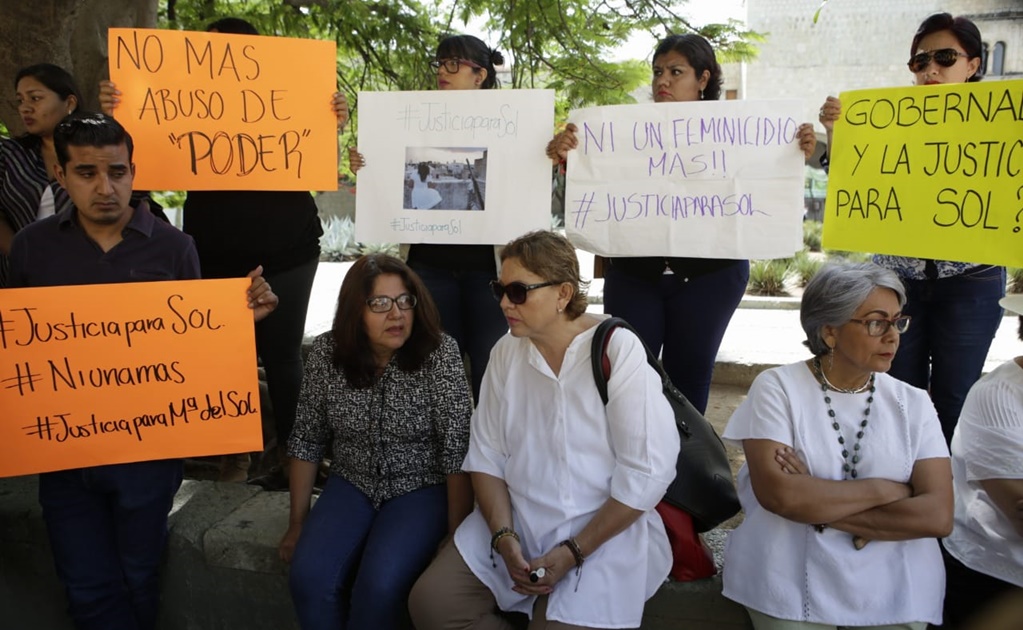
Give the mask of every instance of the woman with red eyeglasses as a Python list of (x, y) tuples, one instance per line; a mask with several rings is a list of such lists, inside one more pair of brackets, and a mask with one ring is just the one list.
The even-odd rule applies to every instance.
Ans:
[[(950, 441), (968, 391), (980, 376), (991, 343), (1001, 321), (1002, 311), (998, 303), (1005, 293), (1006, 273), (1004, 267), (957, 261), (923, 259), (879, 254), (874, 256), (875, 262), (896, 272), (905, 285), (908, 300), (905, 313), (913, 318), (913, 327), (902, 339), (901, 347), (889, 374), (912, 385), (929, 391), (941, 422), (946, 441)], [(967, 83), (981, 80), (982, 39), (978, 27), (967, 18), (938, 13), (925, 19), (912, 39), (908, 64), (916, 85)], [(830, 147), (834, 123), (841, 116), (841, 104), (838, 98), (828, 97), (820, 110), (819, 120), (826, 130)], [(829, 165), (826, 152), (820, 163), (827, 170)]]
[[(474, 400), (479, 400), (481, 384), (491, 349), (508, 328), (502, 313), (491, 297), (489, 283), (497, 274), (497, 259), (494, 245), (413, 244), (407, 247), (407, 262), (423, 280), (437, 305), (444, 330), (455, 339), (463, 355), (468, 355)], [(496, 89), (500, 87), (495, 67), (504, 63), (503, 55), (472, 35), (451, 35), (443, 39), (438, 46), (434, 60), (430, 64), (437, 74), (437, 89), (444, 90)], [(364, 156), (353, 146), (349, 152), (351, 169), (355, 173), (366, 165)]]

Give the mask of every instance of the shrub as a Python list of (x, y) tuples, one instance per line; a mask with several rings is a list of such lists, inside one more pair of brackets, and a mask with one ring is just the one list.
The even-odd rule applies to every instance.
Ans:
[(349, 217), (342, 217), (333, 216), (325, 221), (321, 219), (323, 234), (320, 238), (321, 260), (338, 262), (356, 257), (359, 253), (357, 244), (354, 238), (354, 223)]
[(792, 272), (796, 277), (796, 281), (799, 287), (805, 287), (811, 278), (822, 268), (825, 263), (821, 258), (811, 256), (804, 250), (797, 253), (791, 267)]
[(822, 249), (822, 241), (823, 223), (818, 221), (808, 220), (803, 220), (803, 241), (805, 248), (812, 252), (820, 252)]
[(1008, 293), (1023, 293), (1023, 268), (1007, 268), (1008, 278)]
[(789, 271), (789, 262), (785, 260), (757, 260), (750, 263), (750, 274), (747, 291), (752, 294), (768, 296), (786, 295), (784, 284)]

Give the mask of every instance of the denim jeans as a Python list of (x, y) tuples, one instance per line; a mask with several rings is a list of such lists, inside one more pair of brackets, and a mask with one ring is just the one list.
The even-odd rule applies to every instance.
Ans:
[(78, 630), (150, 630), (155, 627), (159, 598), (158, 574), (166, 543), (168, 514), (182, 479), (182, 464), (179, 459), (101, 466), (40, 474), (39, 496), (58, 575), (66, 591), (70, 614)]
[(437, 305), (444, 331), (455, 339), (461, 351), (469, 356), (474, 401), (478, 402), (482, 380), (493, 346), (508, 330), (508, 323), (490, 288), (490, 282), (496, 278), (493, 273), (473, 270), (461, 271), (449, 271), (416, 263), (411, 266), (423, 281)]
[(639, 332), (641, 337), (654, 354), (661, 357), (663, 365), (673, 383), (702, 414), (706, 409), (716, 356), (729, 322), (744, 294), (749, 275), (748, 261), (741, 262), (688, 280), (675, 274), (663, 274), (654, 282), (634, 277), (611, 265), (605, 269), (604, 300), (605, 312), (625, 319)]
[(946, 441), (950, 442), (965, 398), (971, 386), (979, 379), (992, 341), (1001, 322), (1002, 310), (997, 303), (1005, 294), (1006, 274), (1004, 267), (986, 267), (977, 272), (931, 280), (903, 280), (907, 293), (907, 303), (902, 313), (912, 317), (910, 328), (901, 337), (899, 347), (889, 374), (909, 384), (929, 391), (940, 420)]
[(273, 410), (277, 443), (280, 448), (284, 449), (294, 424), (298, 400), (303, 374), (303, 365), (301, 349), (307, 311), (314, 278), (319, 261), (315, 258), (296, 267), (264, 277), (279, 297), (279, 305), (269, 316), (255, 324), (256, 348), (266, 374), (267, 387)]
[(413, 584), (430, 562), (447, 531), (447, 492), (444, 484), (426, 487), (387, 501), (376, 510), (365, 494), (342, 477), (331, 475), (323, 492), (312, 509), (304, 525), (292, 559), (289, 582), (295, 608), (302, 630), (394, 630), (408, 625), (407, 599)]

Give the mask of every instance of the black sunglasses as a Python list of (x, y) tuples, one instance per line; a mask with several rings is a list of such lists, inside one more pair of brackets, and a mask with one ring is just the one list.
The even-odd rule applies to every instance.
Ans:
[(493, 280), (490, 284), (495, 299), (500, 302), (505, 295), (511, 303), (516, 305), (520, 305), (526, 302), (529, 291), (540, 288), (560, 284), (560, 281), (550, 281), (528, 285), (517, 281), (503, 285), (497, 280)]
[(943, 67), (950, 67), (954, 65), (960, 56), (970, 59), (968, 54), (951, 48), (946, 48), (928, 52), (924, 52), (913, 55), (907, 64), (908, 68), (914, 73), (918, 73), (924, 70), (928, 67), (932, 60)]

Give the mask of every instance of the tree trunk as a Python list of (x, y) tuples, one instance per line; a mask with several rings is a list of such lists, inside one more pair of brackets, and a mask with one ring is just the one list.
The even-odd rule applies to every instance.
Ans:
[(107, 53), (107, 28), (112, 27), (155, 27), (158, 0), (0, 0), (0, 75), (6, 83), (0, 85), (0, 119), (14, 135), (22, 133), (23, 128), (15, 107), (10, 102), (15, 90), (13, 79), (19, 69), (32, 64), (47, 62), (61, 66), (73, 74), (85, 100), (84, 109), (94, 110), (98, 108), (98, 82), (108, 76)]

